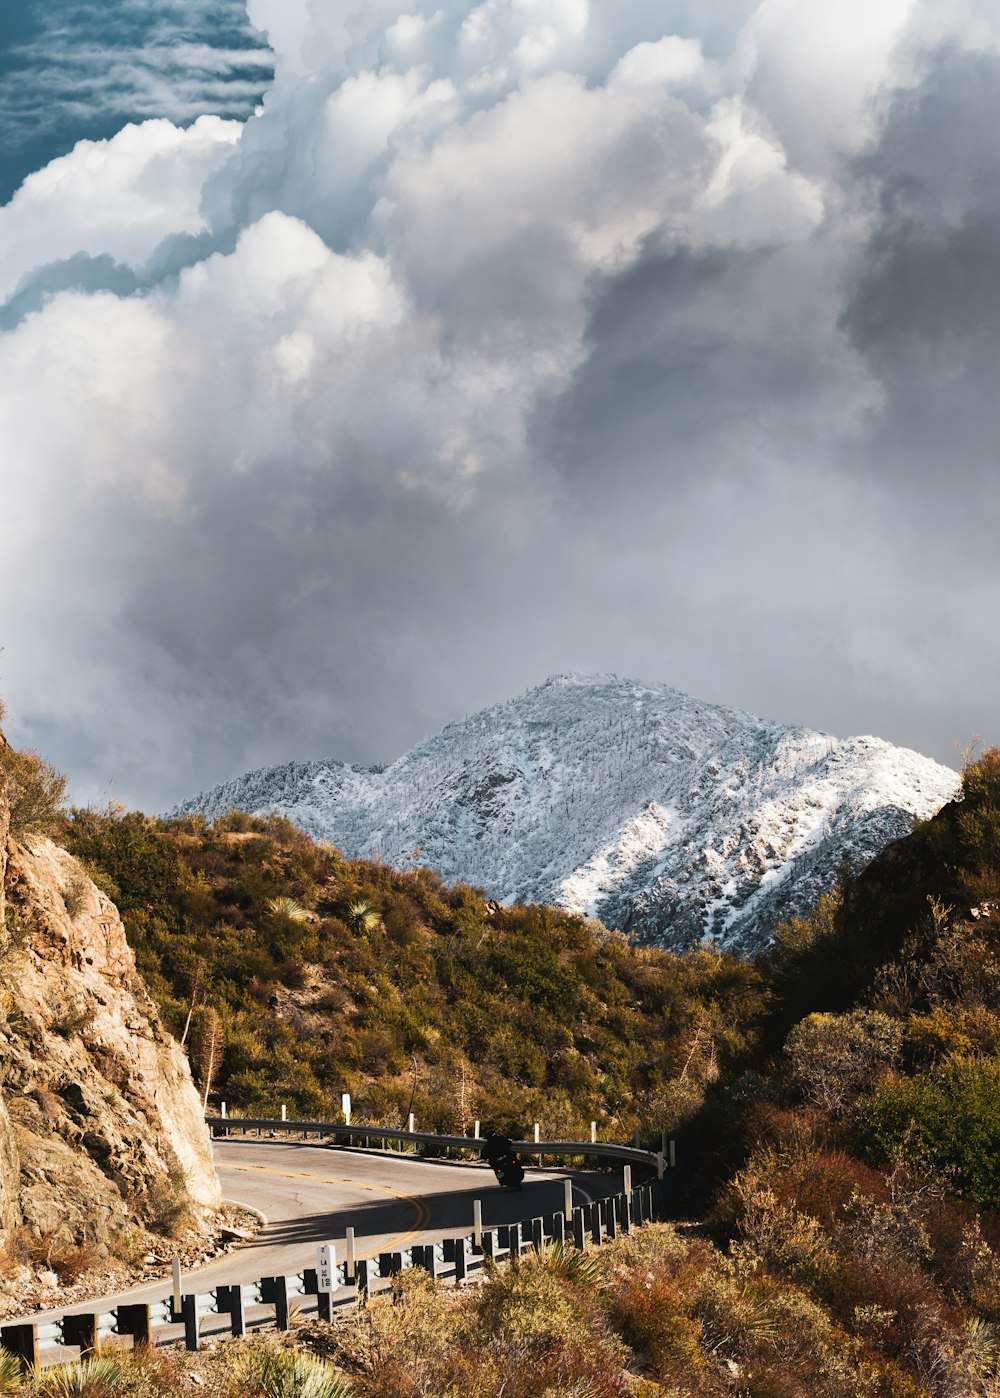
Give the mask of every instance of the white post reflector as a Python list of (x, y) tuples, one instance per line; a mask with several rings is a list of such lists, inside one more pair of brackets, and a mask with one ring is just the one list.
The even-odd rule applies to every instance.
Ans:
[(221, 1116), (224, 1121), (227, 1116), (227, 1106), (225, 1102), (221, 1102)]
[(351, 1125), (351, 1094), (346, 1092), (342, 1094), (342, 1109), (346, 1125)]
[(591, 1121), (591, 1143), (596, 1143), (597, 1139), (597, 1125), (596, 1121)]
[(482, 1243), (483, 1230), (482, 1221), (482, 1204), (480, 1200), (475, 1200), (473, 1205), (474, 1221), (474, 1238), (476, 1247), (481, 1249)]
[(571, 1222), (573, 1210), (573, 1185), (570, 1179), (564, 1180), (564, 1214), (567, 1222)]
[(355, 1231), (353, 1227), (346, 1228), (345, 1255), (346, 1276), (349, 1281), (353, 1281), (356, 1275), (355, 1242)]
[(172, 1262), (172, 1297), (174, 1314), (180, 1314), (182, 1307), (181, 1274), (181, 1263), (179, 1257), (175, 1257)]
[(631, 1178), (631, 1166), (626, 1164), (623, 1168), (623, 1192), (627, 1198), (631, 1196), (632, 1185)]
[(316, 1260), (317, 1282), (319, 1293), (333, 1293), (337, 1288), (336, 1250), (334, 1244), (325, 1244), (316, 1249)]
[(537, 1145), (540, 1141), (540, 1127), (538, 1123), (534, 1123), (534, 1141)]
[(408, 1131), (412, 1134), (415, 1130), (415, 1115), (411, 1112), (408, 1118)]
[(282, 1103), (281, 1106), (281, 1119), (284, 1123), (287, 1119), (287, 1113), (286, 1104)]
[(474, 1138), (479, 1140), (480, 1136), (480, 1132), (481, 1122), (477, 1119), (474, 1123)]

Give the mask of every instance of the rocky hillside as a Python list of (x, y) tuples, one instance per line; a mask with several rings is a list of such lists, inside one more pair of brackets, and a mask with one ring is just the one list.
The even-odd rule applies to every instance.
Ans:
[(178, 809), (216, 818), (231, 808), (261, 814), (277, 809), (315, 837), (331, 841), (351, 857), (377, 856), (402, 869), (427, 864), (447, 878), (476, 884), (506, 902), (549, 902), (637, 934), (645, 941), (681, 949), (705, 937), (745, 955), (765, 946), (777, 922), (805, 911), (833, 884), (844, 862), (858, 869), (958, 794), (958, 774), (926, 758), (869, 736), (842, 740), (814, 731), (766, 722), (747, 713), (698, 701), (671, 688), (602, 676), (555, 677), (523, 696), (451, 725), (386, 768), (362, 768), (333, 761), (292, 763), (255, 772), (203, 793)]
[(11, 831), (7, 781), (0, 763), (0, 1218), (8, 1246), (14, 1233), (48, 1241), (50, 1253), (83, 1247), (96, 1258), (120, 1251), (125, 1240), (141, 1243), (144, 1227), (165, 1233), (182, 1214), (196, 1222), (220, 1203), (220, 1193), (198, 1099), (184, 1055), (165, 1030), (138, 974), (117, 909), (83, 872), (75, 859), (44, 836)]

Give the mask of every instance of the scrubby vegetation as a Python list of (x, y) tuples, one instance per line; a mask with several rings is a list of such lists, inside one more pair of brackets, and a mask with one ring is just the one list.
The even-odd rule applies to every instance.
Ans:
[(60, 827), (60, 811), (65, 798), (67, 778), (34, 752), (17, 750), (6, 744), (0, 733), (0, 782), (5, 788), (10, 811), (10, 833), (15, 839), (56, 834)]
[(202, 1080), (236, 1108), (327, 1113), (346, 1088), (370, 1119), (401, 1119), (412, 1100), (421, 1121), (459, 1131), (477, 1115), (517, 1127), (537, 1119), (551, 1133), (578, 1132), (595, 1116), (609, 1135), (666, 1128), (679, 1137), (681, 1168), (672, 1182), (674, 1208), (696, 1224), (652, 1229), (583, 1260), (550, 1256), (496, 1275), (474, 1294), (454, 1301), (418, 1275), (400, 1280), (394, 1300), (373, 1300), (352, 1327), (319, 1337), (351, 1393), (367, 1398), (425, 1394), (515, 1398), (626, 1394), (944, 1398), (1000, 1393), (1000, 752), (991, 749), (965, 771), (964, 796), (778, 933), (772, 950), (752, 967), (705, 948), (683, 957), (635, 947), (619, 934), (548, 908), (499, 908), (470, 888), (448, 888), (426, 871), (402, 874), (319, 847), (281, 820), (153, 821), (130, 813), (75, 813), (64, 836), (121, 904), (142, 967), (175, 1031), (186, 1038)]
[(273, 1115), (284, 1102), (291, 1116), (330, 1116), (350, 1090), (358, 1119), (400, 1124), (411, 1109), (427, 1128), (463, 1133), (478, 1118), (515, 1131), (539, 1120), (547, 1134), (588, 1134), (591, 1119), (619, 1135), (674, 1127), (700, 1103), (705, 1085), (747, 1048), (745, 1034), (758, 1008), (753, 967), (707, 949), (685, 957), (634, 947), (620, 934), (549, 907), (501, 907), (470, 887), (448, 887), (429, 870), (400, 873), (376, 862), (350, 861), (310, 840), (285, 820), (232, 815), (210, 826), (198, 818), (159, 822), (136, 813), (76, 811), (63, 838), (119, 905), (142, 972), (172, 1029), (189, 1047), (197, 1079), (233, 1111)]
[[(848, 1286), (834, 1304), (817, 1299), (813, 1277), (824, 1271), (815, 1235), (803, 1234), (796, 1277), (775, 1257), (768, 1237), (751, 1231), (729, 1257), (702, 1237), (685, 1235), (670, 1225), (654, 1225), (588, 1255), (551, 1249), (489, 1273), (481, 1286), (458, 1293), (417, 1270), (400, 1273), (389, 1292), (372, 1298), (354, 1314), (331, 1324), (300, 1324), (290, 1337), (232, 1343), (208, 1356), (105, 1355), (34, 1380), (0, 1376), (0, 1391), (40, 1395), (74, 1394), (91, 1398), (114, 1394), (173, 1398), (191, 1391), (191, 1372), (208, 1398), (462, 1398), (804, 1398), (920, 1398), (995, 1393), (995, 1348), (989, 1327), (935, 1305), (926, 1313), (911, 1295), (906, 1314), (895, 1313)], [(900, 1295), (917, 1284), (900, 1259), (907, 1244), (894, 1234), (891, 1243), (876, 1226), (874, 1253), (892, 1248)]]

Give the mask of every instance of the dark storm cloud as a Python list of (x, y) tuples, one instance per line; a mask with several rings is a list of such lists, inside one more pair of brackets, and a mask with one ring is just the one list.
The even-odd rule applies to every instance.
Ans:
[[(684, 486), (721, 470), (756, 469), (756, 417), (762, 408), (773, 416), (782, 403), (806, 401), (821, 388), (826, 369), (804, 337), (762, 335), (756, 322), (740, 326), (737, 308), (753, 297), (752, 284), (771, 252), (649, 250), (639, 264), (601, 290), (588, 324), (588, 354), (566, 392), (538, 412), (538, 437), (573, 487), (600, 495), (604, 513), (608, 461), (616, 461), (616, 490), (623, 496)], [(704, 316), (706, 302), (735, 309), (733, 318)]]
[[(1000, 600), (993, 549), (967, 545), (996, 509), (998, 195), (989, 134), (998, 128), (997, 47), (960, 23), (942, 48), (940, 17), (904, 0), (818, 12), (805, 0), (704, 6), (547, 0), (415, 6), (252, 0), (251, 13), (273, 42), (278, 73), (262, 114), (241, 129), (212, 119), (182, 132), (154, 122), (76, 151), (29, 182), (0, 215), (0, 276), (9, 298), (0, 346), (0, 428), (7, 446), (0, 631), (15, 731), (72, 769), (78, 795), (100, 797), (112, 772), (120, 795), (156, 808), (252, 765), (310, 755), (386, 761), (444, 722), (564, 669), (616, 670), (668, 681), (708, 698), (843, 733), (874, 730), (953, 762), (956, 742), (992, 725), (1000, 663), (982, 644)], [(164, 73), (179, 45), (175, 19), (157, 31)]]
[(920, 88), (900, 95), (890, 109), (878, 146), (862, 164), (859, 172), (878, 203), (878, 214), (845, 315), (844, 325), (885, 391), (885, 403), (875, 422), (870, 448), (871, 462), (899, 474), (900, 483), (916, 504), (951, 500), (963, 514), (973, 501), (979, 522), (994, 515), (1000, 499), (997, 472), (997, 444), (1000, 439), (1000, 167), (995, 136), (1000, 127), (1000, 55), (946, 52), (937, 56)]

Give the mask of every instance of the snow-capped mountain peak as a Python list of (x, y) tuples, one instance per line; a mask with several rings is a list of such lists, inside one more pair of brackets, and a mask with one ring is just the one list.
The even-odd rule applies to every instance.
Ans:
[(215, 817), (233, 807), (263, 814), (276, 808), (315, 836), (333, 842), (352, 858), (377, 854), (397, 868), (428, 864), (449, 879), (470, 882), (507, 901), (549, 901), (670, 947), (684, 947), (705, 937), (748, 955), (764, 946), (777, 922), (807, 908), (833, 882), (843, 862), (859, 867), (959, 793), (957, 772), (871, 736), (841, 740), (807, 729), (778, 725), (734, 709), (702, 702), (667, 686), (602, 675), (565, 674), (552, 677), (525, 694), (450, 725), (385, 768), (363, 768), (334, 761), (295, 762), (254, 772), (204, 793), (177, 809)]

